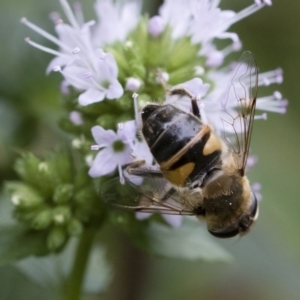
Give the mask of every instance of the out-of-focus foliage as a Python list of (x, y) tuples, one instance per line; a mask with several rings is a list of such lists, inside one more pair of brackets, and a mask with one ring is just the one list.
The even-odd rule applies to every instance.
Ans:
[[(260, 216), (257, 224), (249, 235), (237, 241), (225, 241), (221, 243), (235, 258), (231, 264), (190, 261), (176, 258), (164, 259), (146, 255), (131, 247), (127, 239), (115, 229), (107, 228), (100, 234), (99, 239), (108, 245), (106, 259), (102, 247), (95, 251), (102, 257), (90, 267), (95, 267), (92, 279), (88, 280), (86, 290), (98, 296), (108, 286), (106, 294), (92, 299), (137, 299), (141, 300), (162, 299), (270, 299), (300, 299), (300, 240), (298, 230), (300, 225), (299, 176), (299, 153), (300, 145), (299, 124), (300, 106), (299, 98), (300, 40), (300, 29), (299, 20), (300, 2), (296, 0), (284, 1), (274, 0), (272, 7), (266, 8), (235, 26), (232, 30), (239, 34), (243, 42), (243, 49), (252, 51), (262, 72), (278, 66), (284, 69), (284, 82), (280, 89), (281, 93), (291, 102), (286, 116), (269, 114), (268, 122), (260, 121), (255, 124), (252, 143), (253, 150), (259, 156), (259, 164), (250, 175), (250, 180), (261, 182), (263, 199), (260, 205)], [(44, 153), (46, 149), (52, 149), (61, 139), (61, 134), (54, 122), (60, 118), (58, 93), (60, 78), (59, 73), (44, 77), (46, 65), (52, 57), (31, 48), (23, 42), (29, 31), (18, 22), (24, 15), (52, 32), (52, 23), (44, 18), (50, 12), (59, 8), (58, 2), (33, 0), (19, 1), (0, 0), (0, 38), (2, 42), (0, 48), (1, 65), (0, 72), (0, 180), (15, 179), (12, 164), (19, 150), (29, 149), (37, 154)], [(26, 260), (15, 266), (5, 266), (0, 269), (0, 299), (22, 300), (27, 299), (55, 299), (55, 291), (47, 292), (53, 283), (50, 279), (46, 285), (43, 276), (39, 277), (37, 267), (43, 266), (48, 270), (51, 258)], [(0, 225), (7, 224), (13, 226), (13, 222), (8, 215), (12, 209), (5, 208), (7, 200), (1, 195)], [(225, 0), (221, 3), (224, 7), (239, 11), (245, 3), (232, 0)], [(190, 253), (193, 253), (202, 235), (197, 235), (197, 229), (192, 229), (187, 234), (193, 236), (196, 244), (190, 243)], [(63, 276), (55, 275), (49, 268), (49, 276), (55, 280), (63, 280)], [(31, 244), (27, 241), (19, 246), (24, 252)], [(157, 244), (163, 243), (159, 239), (166, 235), (174, 234), (170, 231), (157, 237)], [(92, 7), (93, 1), (89, 0), (84, 2), (87, 10)], [(0, 252), (8, 244), (1, 241)], [(108, 267), (107, 257), (114, 268)], [(171, 249), (176, 253), (179, 249)], [(35, 41), (40, 39), (35, 35)]]

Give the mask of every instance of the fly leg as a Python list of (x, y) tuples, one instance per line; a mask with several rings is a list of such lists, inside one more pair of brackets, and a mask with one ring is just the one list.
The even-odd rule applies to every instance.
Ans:
[(150, 168), (145, 166), (145, 162), (144, 160), (140, 160), (129, 164), (125, 168), (129, 175), (139, 176), (142, 177), (163, 178), (163, 175), (160, 170), (156, 169), (150, 169)]
[(198, 118), (201, 119), (200, 111), (198, 106), (196, 97), (194, 96), (189, 92), (186, 89), (182, 88), (177, 88), (170, 91), (170, 95), (180, 95), (189, 97), (191, 100), (192, 113)]

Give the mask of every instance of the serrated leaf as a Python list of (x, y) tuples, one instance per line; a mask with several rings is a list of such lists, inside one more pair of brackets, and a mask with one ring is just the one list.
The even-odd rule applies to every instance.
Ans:
[(42, 255), (47, 253), (48, 251), (46, 247), (45, 238), (43, 232), (37, 232), (29, 231), (20, 226), (15, 225), (13, 226), (0, 226), (0, 266), (7, 264), (32, 255)]
[(205, 227), (199, 223), (191, 221), (185, 220), (182, 226), (178, 228), (173, 228), (157, 222), (151, 222), (146, 232), (149, 240), (150, 251), (158, 255), (162, 256), (192, 260), (199, 259), (207, 261), (231, 261), (233, 258), (231, 254), (226, 251), (223, 247), (219, 245), (214, 237), (210, 237)]

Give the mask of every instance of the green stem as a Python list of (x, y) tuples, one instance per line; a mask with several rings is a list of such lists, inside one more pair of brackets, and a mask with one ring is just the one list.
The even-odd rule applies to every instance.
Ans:
[(84, 230), (81, 235), (75, 256), (74, 261), (71, 272), (67, 281), (66, 287), (63, 298), (65, 300), (79, 300), (81, 297), (81, 292), (86, 269), (89, 258), (89, 256), (96, 233), (96, 230)]

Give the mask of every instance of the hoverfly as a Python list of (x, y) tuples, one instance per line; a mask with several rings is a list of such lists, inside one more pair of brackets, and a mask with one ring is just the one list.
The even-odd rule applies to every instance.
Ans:
[(142, 134), (158, 166), (147, 166), (144, 161), (137, 161), (128, 165), (124, 171), (126, 186), (115, 187), (117, 180), (109, 182), (104, 188), (104, 196), (108, 202), (122, 208), (142, 212), (181, 215), (193, 215), (206, 222), (208, 230), (212, 235), (221, 238), (227, 238), (247, 233), (258, 216), (258, 204), (245, 173), (253, 125), (256, 103), (258, 79), (258, 72), (256, 64), (250, 52), (244, 52), (232, 76), (226, 97), (220, 103), (223, 112), (221, 120), (224, 127), (222, 135), (215, 132), (211, 125), (203, 123), (196, 98), (184, 88), (176, 88), (170, 91), (171, 95), (180, 95), (187, 96), (191, 104), (191, 114), (171, 104), (150, 104), (145, 106), (141, 112), (142, 124)]

